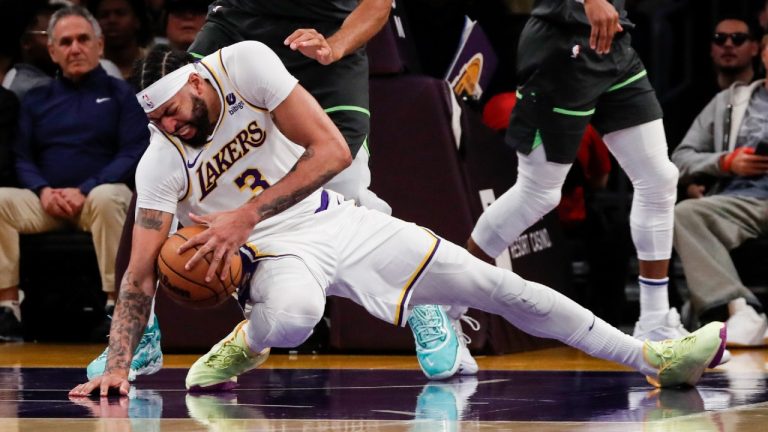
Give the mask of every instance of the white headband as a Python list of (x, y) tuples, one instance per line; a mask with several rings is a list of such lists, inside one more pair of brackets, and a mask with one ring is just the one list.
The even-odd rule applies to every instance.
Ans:
[(166, 75), (142, 91), (136, 94), (137, 100), (146, 113), (150, 113), (173, 97), (188, 81), (189, 75), (196, 72), (195, 64), (188, 64)]

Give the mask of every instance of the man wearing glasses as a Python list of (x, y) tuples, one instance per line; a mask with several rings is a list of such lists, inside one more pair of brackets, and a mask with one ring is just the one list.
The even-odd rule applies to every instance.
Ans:
[(759, 49), (757, 38), (746, 21), (738, 18), (725, 18), (718, 23), (712, 38), (710, 51), (716, 75), (718, 91), (728, 88), (735, 82), (750, 83), (755, 78), (754, 60), (758, 53)]

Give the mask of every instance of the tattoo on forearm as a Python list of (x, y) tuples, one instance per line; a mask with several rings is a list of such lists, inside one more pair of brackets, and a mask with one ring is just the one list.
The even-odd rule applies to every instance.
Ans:
[(160, 231), (162, 224), (162, 212), (157, 210), (143, 209), (139, 209), (136, 221), (136, 224), (144, 228), (153, 230)]
[[(263, 204), (258, 210), (262, 220), (275, 215), (289, 208), (309, 195), (314, 191), (329, 181), (336, 173), (331, 171), (327, 171), (314, 179), (311, 183), (304, 187), (297, 190), (290, 194), (276, 197), (271, 202)], [(292, 172), (296, 170), (298, 165), (310, 159), (315, 155), (313, 149), (307, 149), (304, 153), (290, 170)]]
[(142, 335), (151, 309), (152, 297), (142, 292), (133, 274), (127, 271), (122, 282), (118, 302), (115, 309), (109, 341), (109, 354), (105, 374), (117, 370), (128, 370), (136, 347)]

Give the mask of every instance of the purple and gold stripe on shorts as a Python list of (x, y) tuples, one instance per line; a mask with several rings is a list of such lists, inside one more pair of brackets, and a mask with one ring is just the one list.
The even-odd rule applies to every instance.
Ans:
[(441, 240), (431, 232), (425, 229), (424, 231), (430, 236), (432, 237), (432, 243), (427, 253), (417, 268), (412, 274), (404, 287), (398, 300), (398, 306), (394, 320), (394, 324), (398, 326), (402, 326), (405, 324), (403, 320), (405, 308), (410, 297), (413, 286), (414, 286), (426, 269), (433, 258)]
[(321, 195), (321, 201), (320, 205), (315, 211), (315, 213), (318, 213), (327, 210), (329, 205), (329, 195), (327, 191), (328, 190), (323, 189)]

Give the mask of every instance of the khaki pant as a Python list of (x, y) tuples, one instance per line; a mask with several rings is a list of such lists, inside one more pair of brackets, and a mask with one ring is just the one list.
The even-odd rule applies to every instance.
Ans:
[(674, 247), (681, 259), (687, 283), (690, 293), (693, 312), (697, 317), (702, 313), (715, 307), (721, 306), (736, 298), (743, 297), (752, 305), (760, 305), (754, 294), (741, 281), (730, 255), (730, 251), (750, 239), (768, 234), (768, 200), (763, 200), (722, 195), (715, 195), (702, 198), (684, 200), (675, 207)]
[(102, 289), (106, 292), (114, 291), (115, 259), (120, 237), (131, 195), (130, 189), (125, 184), (104, 184), (94, 188), (87, 196), (81, 212), (74, 220), (67, 220), (54, 217), (44, 212), (39, 198), (31, 190), (14, 188), (0, 188), (0, 289), (19, 285), (19, 234), (28, 234), (48, 232), (72, 227), (91, 233), (93, 240), (102, 282)]

